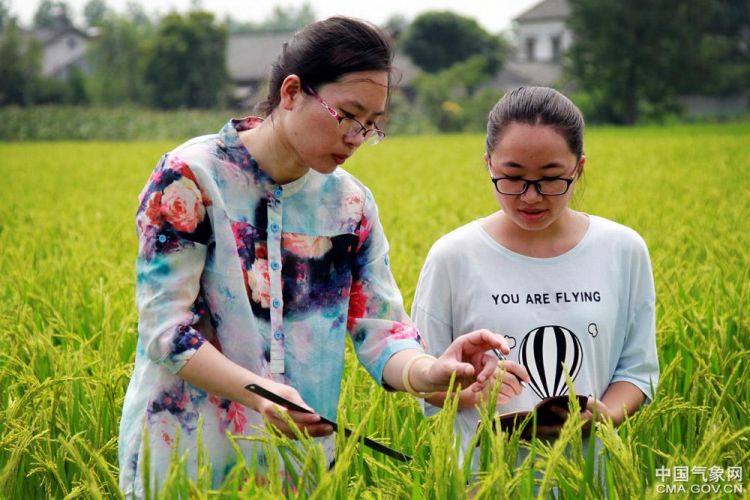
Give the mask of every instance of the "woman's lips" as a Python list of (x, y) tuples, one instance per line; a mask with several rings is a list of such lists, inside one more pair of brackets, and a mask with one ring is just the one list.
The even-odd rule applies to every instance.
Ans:
[(519, 214), (526, 220), (531, 221), (536, 221), (542, 218), (545, 214), (547, 210), (535, 209), (533, 210), (518, 210)]
[(332, 155), (334, 160), (337, 165), (340, 165), (344, 163), (348, 158), (348, 156), (346, 155), (334, 155), (336, 154)]

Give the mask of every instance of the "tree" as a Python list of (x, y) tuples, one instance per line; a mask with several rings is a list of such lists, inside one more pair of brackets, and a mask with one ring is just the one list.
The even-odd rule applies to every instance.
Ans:
[[(731, 56), (741, 59), (741, 51), (733, 51), (739, 44), (742, 27), (749, 29), (747, 0), (716, 2), (712, 0), (595, 0), (570, 0), (571, 14), (568, 24), (574, 33), (575, 41), (569, 53), (568, 69), (574, 81), (587, 95), (591, 108), (589, 113), (593, 119), (631, 125), (646, 113), (657, 118), (678, 110), (677, 97), (686, 93), (699, 92), (716, 83), (716, 76), (723, 74), (726, 78), (722, 85), (725, 89), (731, 87), (726, 80), (732, 80), (731, 68), (736, 68)], [(732, 21), (725, 18), (731, 11), (736, 16)]]
[(33, 41), (25, 41), (15, 21), (11, 19), (6, 25), (0, 40), (0, 106), (15, 104), (20, 105), (25, 105), (33, 103), (33, 89), (36, 82), (39, 78), (41, 63), (41, 53), (38, 45)]
[(33, 24), (35, 28), (59, 29), (67, 27), (72, 25), (69, 6), (64, 1), (42, 0), (39, 4), (33, 18)]
[(498, 70), (505, 56), (505, 45), (501, 38), (487, 33), (474, 19), (447, 12), (428, 12), (418, 16), (402, 35), (401, 44), (403, 51), (411, 57), (415, 64), (427, 72), (436, 72), (449, 67), (474, 55), (484, 56), (488, 73), (493, 74)]
[(87, 27), (101, 27), (103, 24), (109, 12), (109, 8), (104, 0), (89, 0), (84, 7), (83, 13)]
[(10, 22), (11, 18), (9, 9), (8, 4), (8, 0), (0, 0), (0, 35), (3, 31), (5, 26)]
[(91, 69), (91, 74), (88, 79), (89, 93), (95, 103), (112, 106), (126, 104), (147, 104), (148, 96), (144, 80), (145, 64), (148, 48), (154, 36), (154, 29), (149, 22), (136, 22), (129, 17), (109, 14), (101, 22), (100, 36), (93, 41), (87, 55), (87, 60)]
[(213, 15), (205, 12), (191, 12), (184, 17), (178, 14), (171, 14), (163, 18), (156, 34), (153, 47), (147, 58), (145, 75), (152, 92), (152, 104), (162, 108), (195, 107), (204, 108), (225, 105), (228, 99), (229, 79), (226, 67), (226, 56), (227, 34), (225, 29), (215, 23)]
[(481, 85), (489, 79), (486, 68), (487, 62), (482, 55), (474, 55), (465, 61), (457, 63), (449, 68), (433, 74), (425, 73), (415, 78), (414, 85), (417, 91), (417, 106), (441, 132), (480, 131), (486, 124), (487, 112), (500, 96), (498, 91), (480, 90)]

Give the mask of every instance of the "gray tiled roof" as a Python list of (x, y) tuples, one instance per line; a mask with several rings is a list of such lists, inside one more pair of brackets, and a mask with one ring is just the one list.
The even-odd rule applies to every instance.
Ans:
[(521, 14), (513, 20), (517, 22), (532, 21), (537, 21), (551, 19), (566, 19), (569, 17), (570, 9), (567, 0), (543, 0), (543, 1)]
[(229, 36), (227, 48), (227, 68), (232, 80), (236, 82), (256, 82), (264, 79), (269, 73), (273, 64), (280, 54), (284, 43), (291, 37), (292, 33), (258, 33), (256, 34), (238, 34)]
[[(240, 34), (230, 35), (228, 39), (227, 56), (227, 69), (232, 80), (237, 84), (248, 84), (260, 82), (268, 76), (273, 64), (280, 54), (284, 43), (289, 40), (294, 33), (257, 33), (253, 34)], [(406, 55), (396, 52), (393, 60), (395, 81), (395, 86), (407, 86), (420, 71)]]

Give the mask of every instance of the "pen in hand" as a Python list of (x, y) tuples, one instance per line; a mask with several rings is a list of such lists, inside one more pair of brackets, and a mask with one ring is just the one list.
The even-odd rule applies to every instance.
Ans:
[[(503, 361), (507, 361), (507, 357), (503, 354), (497, 349), (496, 348), (492, 348), (492, 350), (499, 360)], [(523, 388), (527, 388), (528, 386), (527, 382), (516, 377), (519, 381), (521, 385)]]

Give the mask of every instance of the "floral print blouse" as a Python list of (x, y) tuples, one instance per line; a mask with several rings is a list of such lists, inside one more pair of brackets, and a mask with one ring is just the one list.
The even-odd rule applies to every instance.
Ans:
[[(277, 185), (257, 164), (239, 140), (238, 132), (257, 126), (262, 119), (251, 117), (231, 121), (217, 134), (195, 138), (162, 157), (139, 197), (136, 225), (139, 242), (136, 293), (139, 318), (135, 368), (125, 398), (119, 438), (120, 485), (125, 494), (142, 495), (143, 433), (148, 433), (152, 478), (163, 478), (178, 442), (180, 454), (189, 449), (189, 465), (195, 473), (200, 418), (203, 445), (212, 466), (216, 487), (238, 460), (227, 434), (246, 435), (260, 432), (261, 415), (237, 403), (214, 396), (186, 382), (176, 374), (204, 342), (210, 342), (227, 357), (255, 373), (294, 386), (306, 402), (322, 415), (335, 420), (344, 361), (346, 331), (350, 335), (359, 360), (379, 384), (386, 361), (399, 350), (424, 348), (422, 340), (403, 309), (402, 298), (389, 269), (388, 248), (371, 192), (350, 174), (340, 168), (328, 176), (312, 171), (287, 185)], [(235, 441), (249, 461), (254, 452), (262, 465), (264, 458), (250, 441)], [(321, 440), (330, 455), (333, 443), (330, 436)]]

